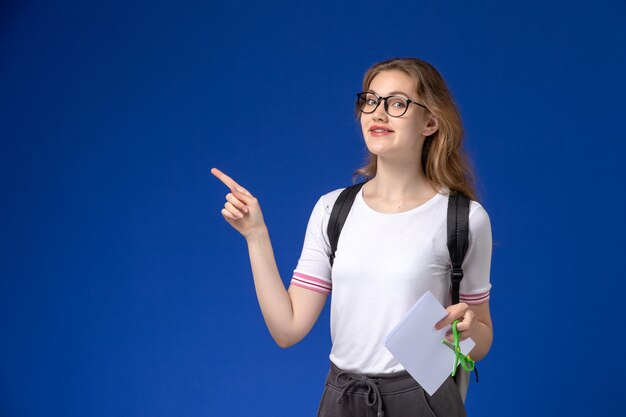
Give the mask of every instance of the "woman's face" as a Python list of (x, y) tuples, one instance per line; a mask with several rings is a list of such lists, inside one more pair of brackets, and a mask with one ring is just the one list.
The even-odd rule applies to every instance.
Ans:
[[(384, 101), (382, 100), (373, 113), (361, 113), (360, 118), (363, 135), (367, 147), (370, 152), (380, 157), (398, 159), (404, 161), (413, 161), (421, 159), (421, 151), (425, 137), (437, 131), (437, 119), (424, 108), (414, 104), (409, 104), (406, 113), (399, 117), (393, 117), (388, 115), (385, 110)], [(394, 70), (381, 72), (373, 78), (367, 91), (372, 92), (380, 97), (401, 96), (416, 102), (421, 103), (416, 94), (411, 77), (402, 71)]]

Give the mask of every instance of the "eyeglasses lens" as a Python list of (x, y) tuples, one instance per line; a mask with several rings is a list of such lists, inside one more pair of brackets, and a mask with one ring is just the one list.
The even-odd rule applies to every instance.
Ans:
[[(387, 98), (386, 99), (386, 104), (381, 102), (390, 116), (397, 117), (402, 116), (406, 111), (408, 104), (405, 98), (397, 96), (392, 96)], [(375, 94), (369, 93), (361, 93), (358, 97), (358, 107), (361, 112), (366, 113), (373, 113), (379, 104), (379, 99)]]

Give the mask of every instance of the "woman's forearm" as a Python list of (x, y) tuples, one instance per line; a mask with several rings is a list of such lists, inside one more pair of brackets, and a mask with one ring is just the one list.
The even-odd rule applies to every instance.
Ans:
[(271, 335), (279, 346), (286, 347), (294, 344), (293, 335), (294, 312), (290, 297), (281, 279), (276, 263), (270, 239), (268, 230), (265, 228), (257, 234), (247, 237), (248, 250), (257, 297), (266, 324)]
[(493, 339), (493, 333), (491, 328), (487, 324), (480, 322), (478, 322), (472, 332), (471, 338), (476, 344), (472, 350), (470, 351), (470, 355), (473, 360), (478, 361), (482, 359), (486, 356), (490, 349)]

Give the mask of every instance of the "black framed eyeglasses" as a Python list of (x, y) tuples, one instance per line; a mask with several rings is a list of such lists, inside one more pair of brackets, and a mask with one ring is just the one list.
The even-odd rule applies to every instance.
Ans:
[(387, 114), (393, 117), (400, 117), (404, 115), (408, 109), (409, 104), (415, 104), (428, 110), (427, 107), (410, 99), (400, 96), (396, 96), (394, 95), (385, 97), (381, 97), (374, 93), (370, 92), (362, 92), (357, 94), (357, 109), (363, 113), (369, 114), (374, 112), (383, 100), (384, 102), (384, 108)]

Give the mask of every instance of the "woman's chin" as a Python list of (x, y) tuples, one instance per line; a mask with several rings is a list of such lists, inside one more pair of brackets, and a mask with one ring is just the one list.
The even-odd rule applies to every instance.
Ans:
[(366, 146), (370, 153), (377, 155), (380, 153), (384, 153), (387, 147), (388, 147), (386, 144), (366, 141)]
[(368, 144), (367, 147), (368, 151), (372, 154), (376, 155), (377, 156), (384, 156), (389, 154), (390, 153), (386, 146), (379, 146)]

